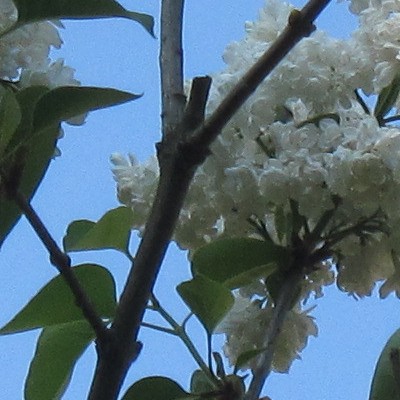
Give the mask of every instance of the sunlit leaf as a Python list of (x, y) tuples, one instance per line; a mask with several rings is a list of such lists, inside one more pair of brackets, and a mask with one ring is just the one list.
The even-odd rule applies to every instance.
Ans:
[[(71, 322), (82, 320), (83, 316), (80, 308), (78, 307), (70, 289), (66, 283), (63, 277), (59, 275), (51, 280), (48, 284), (43, 287), (15, 317), (0, 330), (0, 334), (9, 334)], [(98, 265), (92, 264), (84, 264), (73, 268), (74, 272), (98, 314), (103, 317), (112, 317), (114, 313), (116, 305), (116, 291), (114, 279), (108, 270)]]
[(54, 124), (88, 112), (113, 106), (137, 99), (141, 96), (110, 88), (87, 87), (75, 86), (64, 86), (53, 89), (42, 96), (37, 103), (35, 108), (33, 124), (34, 133)]
[(135, 382), (127, 391), (121, 400), (169, 400), (182, 399), (188, 395), (178, 383), (166, 377), (155, 376), (153, 377), (148, 377)]
[(107, 249), (115, 249), (129, 255), (128, 247), (132, 224), (133, 214), (132, 210), (127, 207), (119, 207), (109, 211), (96, 223), (86, 220), (81, 220), (72, 222), (67, 229), (67, 233), (63, 241), (65, 252), (76, 251)]
[(236, 238), (228, 239), (218, 240), (202, 247), (195, 251), (192, 258), (192, 272), (194, 276), (201, 274), (206, 276), (212, 280), (224, 283), (231, 288), (234, 288), (246, 285), (256, 278), (262, 276), (267, 276), (275, 270), (278, 265), (286, 260), (288, 253), (284, 248), (267, 241), (248, 238)]
[(177, 288), (178, 292), (191, 311), (195, 314), (210, 335), (213, 332), (217, 325), (222, 319), (232, 306), (234, 301), (230, 290), (225, 286), (218, 282), (213, 281), (204, 276), (200, 275), (191, 280), (181, 283)]
[(38, 340), (35, 353), (31, 363), (25, 385), (25, 400), (53, 400), (60, 399), (68, 385), (75, 365), (77, 361), (95, 337), (94, 332), (86, 321), (82, 320), (51, 326), (43, 329)]
[(117, 1), (111, 0), (34, 0), (13, 0), (18, 10), (18, 19), (15, 29), (20, 26), (29, 23), (43, 20), (62, 19), (88, 19), (103, 18), (118, 17), (130, 19), (139, 23), (153, 36), (154, 21), (152, 17), (146, 14), (129, 11), (120, 5)]
[(375, 369), (375, 373), (372, 382), (369, 400), (392, 400), (400, 398), (400, 328), (392, 335), (386, 344), (379, 358)]

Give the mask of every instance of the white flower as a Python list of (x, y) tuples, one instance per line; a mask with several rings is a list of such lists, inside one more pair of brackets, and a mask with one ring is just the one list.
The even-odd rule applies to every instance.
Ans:
[[(273, 313), (273, 308), (261, 308), (257, 301), (252, 301), (239, 295), (235, 298), (235, 302), (232, 308), (222, 321), (217, 328), (216, 333), (224, 333), (226, 336), (226, 342), (224, 346), (224, 352), (231, 365), (235, 365), (239, 356), (249, 350), (264, 349), (267, 338), (268, 327)], [(308, 316), (305, 312), (298, 312), (293, 310), (288, 312), (287, 316), (277, 339), (276, 346), (272, 362), (272, 369), (278, 372), (287, 372), (294, 360), (300, 358), (299, 354), (304, 348), (307, 342), (309, 336), (317, 336), (317, 328), (312, 317)], [(261, 356), (257, 356), (250, 360), (242, 369), (255, 368)]]
[[(64, 61), (60, 59), (54, 62), (49, 58), (50, 48), (61, 48), (62, 42), (56, 24), (61, 27), (63, 26), (57, 21), (50, 22), (46, 21), (42, 21), (24, 25), (0, 38), (0, 79), (19, 83), (18, 87), (22, 89), (34, 85), (42, 85), (46, 86), (50, 89), (61, 86), (71, 85), (73, 86), (80, 85), (80, 82), (74, 78), (74, 69), (64, 65)], [(17, 21), (17, 10), (12, 0), (0, 0), (0, 34), (12, 26)], [(81, 115), (66, 121), (71, 124), (79, 125), (84, 122), (85, 115)]]
[(134, 222), (139, 230), (143, 229), (149, 209), (154, 198), (156, 186), (158, 179), (158, 165), (155, 157), (148, 160), (148, 162), (142, 165), (138, 163), (134, 156), (130, 154), (128, 160), (118, 153), (114, 153), (111, 157), (111, 162), (114, 164), (113, 171), (115, 178), (118, 182), (118, 196), (121, 202), (130, 206), (134, 211)]

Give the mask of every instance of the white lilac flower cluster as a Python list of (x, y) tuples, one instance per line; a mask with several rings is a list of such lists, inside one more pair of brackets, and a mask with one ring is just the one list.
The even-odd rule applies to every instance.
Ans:
[[(71, 67), (65, 66), (63, 60), (60, 59), (54, 62), (49, 58), (49, 53), (51, 48), (60, 48), (62, 44), (60, 36), (55, 24), (62, 26), (59, 22), (51, 22), (43, 21), (25, 25), (10, 33), (0, 37), (0, 79), (11, 81), (18, 81), (18, 85), (22, 88), (34, 85), (44, 85), (50, 88), (67, 85), (79, 85), (79, 81), (73, 78), (74, 71)], [(13, 25), (17, 19), (17, 10), (12, 0), (0, 0), (0, 35)]]
[[(335, 281), (331, 266), (340, 266), (336, 279), (339, 287), (350, 294), (362, 297), (370, 295), (377, 281), (385, 281), (379, 291), (383, 298), (393, 291), (400, 295), (400, 150), (400, 129), (395, 126), (383, 126), (358, 100), (355, 91), (377, 95), (400, 72), (400, 3), (396, 0), (353, 0), (350, 9), (359, 16), (359, 26), (349, 39), (337, 40), (318, 30), (300, 42), (263, 83), (223, 130), (212, 146), (212, 153), (197, 172), (180, 216), (174, 239), (183, 248), (192, 250), (216, 238), (249, 236), (255, 233), (248, 221), (249, 217), (256, 216), (265, 223), (270, 233), (278, 240), (273, 216), (277, 209), (289, 210), (289, 199), (297, 202), (300, 214), (314, 227), (325, 212), (334, 208), (333, 197), (342, 199), (334, 217), (335, 224), (356, 225), (362, 219), (366, 220), (378, 212), (386, 217), (387, 234), (377, 232), (367, 242), (352, 234), (334, 245), (335, 256), (325, 262), (306, 283), (302, 293), (304, 301), (313, 292), (320, 297), (322, 287)], [(227, 69), (213, 76), (213, 85), (207, 110), (210, 114), (243, 74), (273, 42), (284, 27), (292, 7), (277, 0), (267, 0), (258, 21), (246, 24), (246, 38), (228, 46), (224, 55)], [(238, 303), (225, 319), (220, 328), (227, 336), (226, 354), (233, 364), (242, 351), (257, 347), (270, 317), (271, 308), (259, 308), (256, 289), (236, 294)], [(142, 231), (157, 182), (156, 158), (140, 165), (132, 156), (128, 162), (120, 154), (112, 157), (120, 201), (133, 207), (138, 220), (134, 228)], [(281, 342), (285, 350), (275, 352), (274, 370), (284, 371), (303, 348), (309, 335), (316, 335), (316, 328), (311, 317), (299, 308), (293, 310), (286, 324), (297, 338)]]

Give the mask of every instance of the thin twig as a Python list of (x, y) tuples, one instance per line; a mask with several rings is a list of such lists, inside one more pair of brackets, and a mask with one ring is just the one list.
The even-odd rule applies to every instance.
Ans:
[(262, 82), (283, 59), (296, 44), (304, 37), (308, 36), (316, 28), (312, 23), (328, 4), (331, 0), (310, 0), (301, 11), (294, 10), (289, 18), (289, 23), (276, 40), (270, 47), (240, 80), (212, 114), (206, 120), (193, 136), (191, 140), (191, 145), (198, 148), (207, 148), (215, 139), (226, 124)]
[(107, 327), (101, 318), (97, 313), (94, 307), (71, 267), (71, 261), (68, 255), (61, 250), (53, 238), (36, 212), (23, 194), (13, 185), (7, 190), (8, 185), (8, 176), (0, 170), (0, 176), (4, 187), (7, 191), (7, 194), (17, 205), (21, 210), (49, 253), (51, 263), (55, 266), (66, 282), (74, 296), (76, 303), (100, 340), (106, 340), (107, 336)]

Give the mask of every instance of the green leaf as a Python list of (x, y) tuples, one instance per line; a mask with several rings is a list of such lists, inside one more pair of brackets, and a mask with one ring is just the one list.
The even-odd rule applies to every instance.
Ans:
[(246, 285), (258, 277), (265, 277), (272, 273), (276, 268), (279, 265), (287, 259), (288, 253), (285, 249), (271, 242), (248, 238), (236, 238), (230, 239), (217, 240), (200, 248), (194, 252), (192, 260), (192, 272), (194, 276), (201, 274), (206, 276), (212, 280), (223, 283), (231, 288), (231, 289)]
[(135, 382), (127, 391), (121, 400), (173, 400), (187, 397), (188, 395), (178, 383), (166, 377), (155, 376), (153, 377), (148, 377)]
[(372, 382), (369, 400), (392, 400), (400, 398), (400, 357), (398, 357), (400, 352), (400, 329), (398, 329), (390, 338), (386, 344), (378, 360)]
[(104, 249), (115, 249), (120, 251), (129, 256), (128, 248), (132, 224), (133, 214), (132, 210), (127, 207), (119, 207), (109, 211), (96, 223), (86, 220), (80, 220), (72, 222), (67, 229), (67, 233), (63, 240), (64, 249), (66, 252), (75, 251), (95, 250)]
[(63, 86), (51, 90), (43, 95), (37, 103), (34, 114), (33, 127), (33, 131), (39, 131), (60, 122), (85, 113), (87, 112), (109, 107), (137, 99), (142, 96), (110, 88), (87, 87), (77, 86)]
[(391, 84), (384, 88), (382, 90), (378, 97), (378, 99), (374, 111), (374, 115), (377, 119), (380, 124), (382, 124), (384, 118), (390, 111), (393, 107), (399, 95), (400, 89), (400, 74), (396, 75)]
[(11, 89), (5, 89), (0, 100), (0, 164), (4, 156), (3, 153), (7, 146), (11, 140), (21, 120), (21, 111), (17, 100), (15, 95)]
[[(33, 114), (36, 103), (48, 90), (45, 86), (33, 86), (18, 92), (16, 96), (21, 112), (21, 120), (19, 125), (9, 142), (3, 156), (0, 157), (0, 165), (4, 171), (14, 177), (19, 174), (20, 178), (16, 185), (29, 201), (31, 199), (49, 164), (51, 158), (54, 154), (56, 142), (59, 135), (59, 126), (52, 127), (38, 135), (34, 136), (32, 133), (32, 126)], [(18, 221), (21, 215), (20, 209), (16, 206), (14, 202), (9, 200), (4, 196), (0, 196), (0, 247), (7, 236)]]
[[(0, 330), (0, 334), (9, 334), (76, 321), (82, 320), (83, 316), (80, 308), (78, 307), (70, 289), (60, 274), (42, 288), (16, 316)], [(114, 279), (107, 269), (98, 265), (92, 264), (83, 264), (73, 268), (74, 272), (98, 314), (103, 317), (113, 317), (116, 306), (116, 291)]]
[(81, 320), (53, 326), (43, 329), (38, 340), (35, 353), (31, 363), (25, 385), (25, 400), (55, 400), (61, 398), (71, 379), (73, 369), (77, 361), (95, 337), (94, 333), (87, 321)]
[(191, 393), (193, 393), (198, 394), (211, 392), (215, 390), (216, 388), (213, 384), (209, 379), (204, 371), (200, 370), (196, 370), (192, 375), (190, 385), (190, 389)]
[(44, 20), (61, 19), (86, 19), (105, 18), (118, 17), (130, 19), (139, 23), (153, 36), (154, 19), (149, 15), (130, 11), (128, 11), (117, 2), (113, 0), (34, 0), (13, 0), (18, 10), (18, 19), (16, 25), (12, 30), (16, 29), (21, 26), (28, 23)]
[[(18, 93), (16, 97), (20, 107), (22, 118), (18, 127), (5, 151), (5, 158), (0, 156), (0, 166), (4, 166), (11, 176), (16, 175), (14, 169), (21, 173), (19, 188), (29, 201), (32, 198), (46, 171), (54, 154), (59, 133), (59, 126), (60, 122), (93, 110), (123, 103), (137, 98), (137, 95), (108, 88), (78, 87), (62, 87), (51, 90), (42, 86), (33, 86)], [(0, 246), (22, 215), (19, 209), (14, 203), (3, 196), (0, 200)]]
[(203, 325), (208, 333), (211, 334), (222, 319), (232, 306), (234, 301), (233, 297), (229, 289), (220, 283), (213, 281), (202, 275), (198, 275), (192, 280), (181, 283), (177, 288), (179, 294), (190, 309), (197, 317)]

